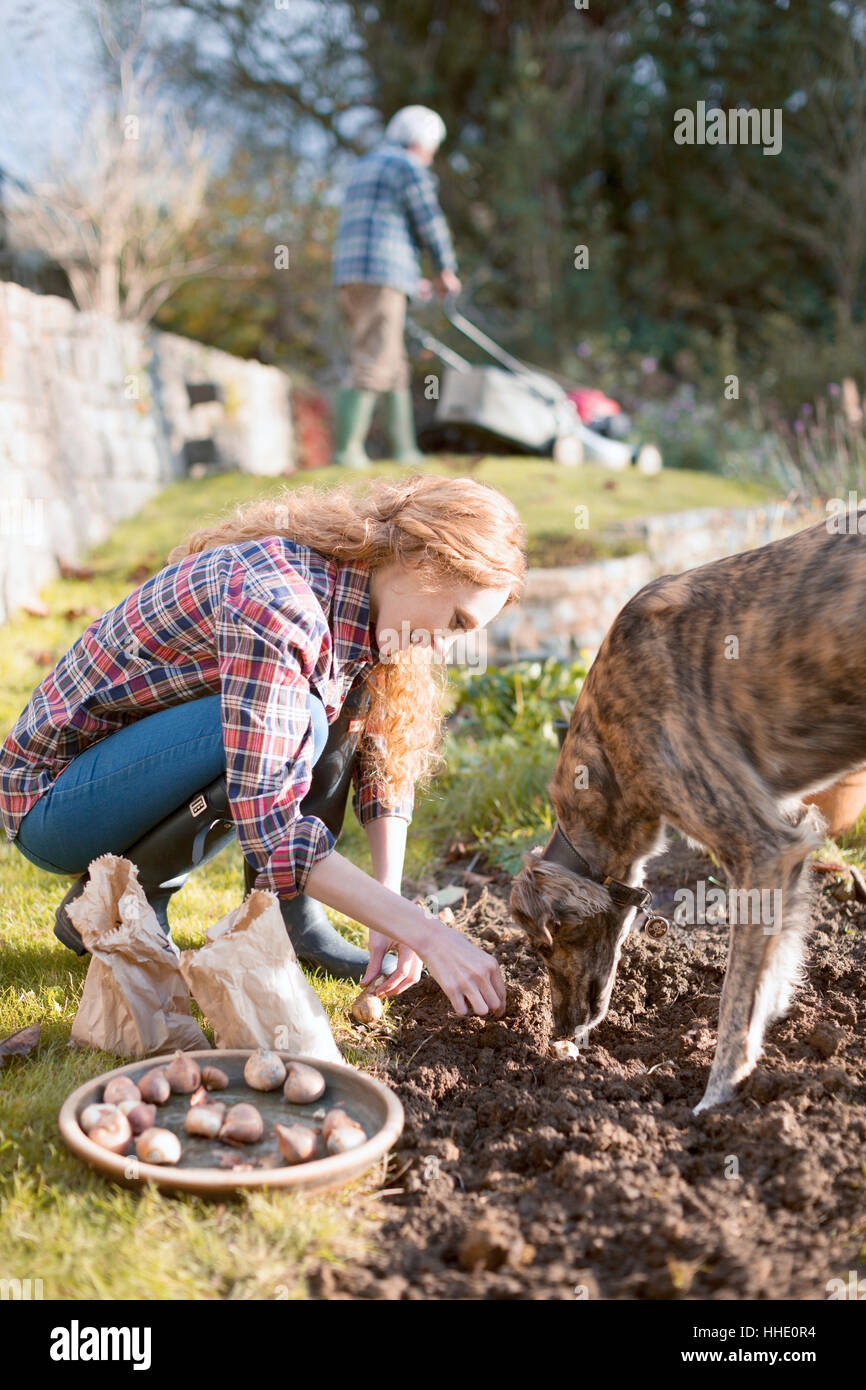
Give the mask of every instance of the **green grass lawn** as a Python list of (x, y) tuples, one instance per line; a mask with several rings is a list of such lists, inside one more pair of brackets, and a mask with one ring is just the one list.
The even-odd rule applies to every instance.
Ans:
[[(303, 1198), (284, 1193), (252, 1194), (218, 1205), (193, 1198), (127, 1192), (95, 1176), (68, 1152), (57, 1131), (56, 1117), (64, 1097), (81, 1083), (126, 1059), (70, 1049), (68, 1040), (88, 966), (53, 937), (54, 911), (71, 880), (40, 871), (5, 841), (0, 846), (0, 1037), (38, 1021), (43, 1033), (35, 1056), (9, 1062), (0, 1077), (0, 1278), (42, 1279), (44, 1298), (83, 1299), (296, 1298), (305, 1294), (302, 1271), (307, 1257), (337, 1257), (360, 1251), (376, 1230), (375, 1174), (340, 1193)], [(89, 610), (105, 611), (142, 581), (129, 575), (139, 563), (158, 569), (167, 550), (202, 516), (236, 498), (252, 497), (261, 489), (262, 479), (219, 478), (172, 488), (89, 557), (95, 573), (87, 580), (59, 579), (42, 590), (51, 615), (39, 619), (22, 614), (0, 630), (0, 661), (5, 677), (0, 694), (0, 727), (4, 736), (49, 666), (34, 659), (49, 653), (53, 664), (90, 621)], [(173, 935), (180, 949), (202, 944), (206, 928), (243, 900), (241, 849), (235, 844), (194, 874), (172, 902)], [(315, 975), (313, 980), (347, 1060), (375, 1072), (384, 1044), (361, 1034), (345, 1014), (357, 987)], [(361, 943), (367, 934), (356, 924), (334, 917), (347, 936)], [(369, 867), (363, 833), (355, 826), (355, 856)]]
[[(361, 1179), (342, 1193), (304, 1198), (284, 1193), (252, 1194), (218, 1205), (194, 1198), (122, 1191), (93, 1174), (68, 1152), (57, 1131), (56, 1116), (66, 1095), (89, 1078), (127, 1059), (69, 1048), (68, 1038), (88, 966), (53, 938), (53, 914), (69, 880), (41, 872), (5, 843), (0, 851), (0, 1037), (36, 1022), (43, 1026), (39, 1048), (31, 1058), (10, 1061), (0, 1076), (0, 1278), (42, 1279), (44, 1298), (89, 1299), (295, 1298), (304, 1294), (302, 1271), (307, 1256), (337, 1257), (362, 1250), (375, 1229), (375, 1177)], [(234, 845), (193, 875), (172, 903), (173, 936), (181, 948), (202, 944), (205, 928), (242, 901), (241, 858)], [(344, 1013), (357, 987), (317, 976), (312, 980), (331, 1018), (338, 1044), (349, 1062), (375, 1072), (384, 1043), (361, 1035)], [(347, 934), (362, 940), (361, 930), (343, 922)]]
[[(12, 845), (0, 844), (0, 1037), (39, 1021), (43, 1038), (33, 1057), (11, 1061), (0, 1074), (0, 1278), (42, 1279), (44, 1298), (192, 1299), (304, 1297), (304, 1261), (313, 1256), (336, 1259), (360, 1253), (375, 1236), (381, 1213), (374, 1174), (340, 1193), (304, 1198), (280, 1193), (249, 1195), (217, 1205), (194, 1198), (122, 1191), (94, 1175), (67, 1151), (58, 1134), (55, 1117), (65, 1096), (80, 1083), (123, 1060), (69, 1049), (68, 1038), (88, 967), (52, 936), (53, 913), (69, 882), (36, 869)], [(114, 605), (164, 562), (168, 550), (191, 529), (235, 503), (276, 491), (286, 482), (230, 473), (171, 486), (92, 553), (90, 578), (57, 580), (42, 590), (49, 617), (18, 615), (0, 631), (0, 728), (4, 736), (40, 680), (97, 613)], [(466, 740), (454, 756), (450, 776), (420, 800), (412, 835), (406, 882), (420, 882), (434, 867), (437, 850), (456, 833), (487, 837), (486, 846), (508, 863), (545, 823), (544, 785), (556, 758), (555, 745), (542, 739), (533, 755), (507, 745)], [(630, 516), (703, 505), (741, 505), (765, 499), (762, 490), (704, 474), (611, 475), (600, 469), (563, 470), (535, 460), (489, 459), (475, 473), (505, 490), (518, 505), (533, 538), (572, 536), (574, 505), (589, 505), (593, 532)], [(241, 856), (236, 844), (194, 874), (172, 903), (173, 935), (181, 948), (202, 944), (205, 928), (242, 901)], [(349, 1061), (375, 1071), (385, 1043), (359, 1034), (344, 1014), (355, 987), (317, 977), (313, 982), (333, 1020), (338, 1041)], [(350, 815), (341, 849), (369, 869), (365, 837)], [(291, 479), (290, 484), (326, 484), (346, 475), (331, 468)], [(349, 937), (362, 942), (366, 935), (356, 924), (335, 918)], [(373, 476), (401, 471), (384, 463), (371, 469)]]

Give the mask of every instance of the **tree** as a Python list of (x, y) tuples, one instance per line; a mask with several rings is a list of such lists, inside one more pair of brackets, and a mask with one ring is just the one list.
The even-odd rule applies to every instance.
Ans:
[[(576, 344), (589, 339), (593, 363), (649, 355), (671, 369), (716, 380), (726, 353), (754, 375), (766, 364), (766, 326), (784, 316), (806, 359), (814, 341), (835, 342), (840, 321), (859, 329), (866, 311), (866, 71), (863, 64), (866, 6), (849, 0), (610, 0), (581, 9), (558, 0), (383, 0), (154, 0), (173, 17), (159, 38), (160, 70), (195, 111), (220, 112), (242, 144), (251, 130), (264, 162), (290, 151), (312, 179), (338, 187), (346, 158), (369, 147), (398, 106), (421, 101), (442, 113), (449, 135), (436, 162), (441, 198), (455, 237), (466, 294), (493, 332), (517, 353), (583, 375)], [(782, 152), (768, 158), (758, 146), (679, 146), (673, 140), (674, 112), (697, 103), (784, 111)], [(577, 245), (589, 246), (589, 271), (574, 265)], [(775, 353), (780, 376), (788, 372), (789, 353)]]
[(794, 111), (784, 113), (789, 150), (798, 167), (801, 195), (780, 203), (757, 178), (739, 177), (734, 188), (753, 217), (787, 242), (806, 249), (810, 258), (823, 269), (828, 284), (836, 294), (842, 327), (852, 324), (862, 294), (866, 249), (866, 47), (862, 25), (835, 31), (827, 27), (814, 34), (811, 58), (812, 80), (807, 90), (802, 90)]
[(143, 0), (137, 33), (122, 47), (103, 7), (98, 12), (106, 49), (116, 65), (115, 81), (92, 107), (75, 139), (50, 152), (49, 174), (28, 188), (13, 187), (9, 215), (10, 237), (17, 245), (39, 248), (64, 268), (80, 309), (146, 323), (182, 282), (219, 267), (219, 257), (209, 255), (191, 259), (184, 253), (184, 241), (204, 210), (210, 174), (203, 132), (189, 127), (160, 92), (147, 62), (136, 63), (142, 41)]
[(334, 355), (335, 333), (331, 315), (330, 252), (337, 213), (326, 174), (313, 179), (290, 153), (276, 154), (251, 142), (234, 151), (225, 171), (213, 177), (208, 196), (207, 211), (184, 241), (184, 251), (193, 261), (213, 257), (236, 268), (229, 278), (200, 277), (183, 284), (158, 313), (157, 326), (205, 341), (235, 354), (314, 372), (324, 371)]

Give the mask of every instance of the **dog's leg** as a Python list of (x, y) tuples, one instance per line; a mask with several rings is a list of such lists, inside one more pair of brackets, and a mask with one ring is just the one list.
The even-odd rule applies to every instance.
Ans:
[(718, 1042), (705, 1093), (694, 1114), (731, 1099), (736, 1085), (751, 1073), (760, 1054), (766, 1024), (787, 1010), (799, 975), (808, 907), (802, 884), (805, 859), (813, 843), (806, 826), (776, 859), (762, 865), (753, 865), (735, 875), (743, 890), (731, 897), (739, 919), (731, 922), (728, 962), (721, 999)]

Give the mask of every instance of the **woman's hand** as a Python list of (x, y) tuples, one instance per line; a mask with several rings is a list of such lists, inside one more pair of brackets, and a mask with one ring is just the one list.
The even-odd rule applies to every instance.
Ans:
[(469, 1013), (502, 1015), (506, 1005), (505, 985), (498, 963), (495, 958), (471, 942), (457, 930), (432, 918), (425, 943), (420, 948), (424, 962), (449, 999), (456, 1013), (461, 1017)]
[(370, 992), (380, 997), (389, 997), (400, 993), (419, 981), (424, 964), (421, 959), (411, 947), (398, 944), (380, 932), (370, 930), (369, 935), (370, 964), (362, 982), (364, 986), (376, 980), (381, 973), (384, 956), (390, 950), (397, 949), (397, 963), (393, 972), (383, 980)]
[[(496, 959), (473, 944), (457, 930), (446, 926), (427, 909), (423, 909), (371, 877), (334, 850), (330, 854), (315, 862), (307, 877), (304, 891), (321, 902), (367, 926), (371, 934), (371, 970), (375, 962), (373, 948), (382, 949), (376, 937), (382, 937), (388, 945), (400, 942), (400, 968), (409, 967), (411, 954), (420, 957), (440, 985), (459, 1017), (474, 1012), (481, 1015), (503, 1013), (506, 1005), (505, 985)], [(390, 992), (387, 980), (384, 992)]]

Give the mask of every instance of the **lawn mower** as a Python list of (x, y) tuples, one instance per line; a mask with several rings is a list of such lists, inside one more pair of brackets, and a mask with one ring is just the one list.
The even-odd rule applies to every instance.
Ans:
[(553, 378), (514, 357), (459, 312), (453, 302), (445, 300), (443, 310), (450, 323), (501, 365), (497, 367), (473, 364), (407, 317), (407, 330), (412, 338), (441, 360), (446, 367), (433, 419), (418, 431), (419, 446), (427, 452), (479, 452), (547, 455), (565, 466), (575, 466), (586, 460), (620, 471), (633, 465), (646, 474), (659, 472), (663, 463), (657, 446), (629, 443), (631, 423), (618, 404), (596, 390), (584, 388), (569, 392)]

